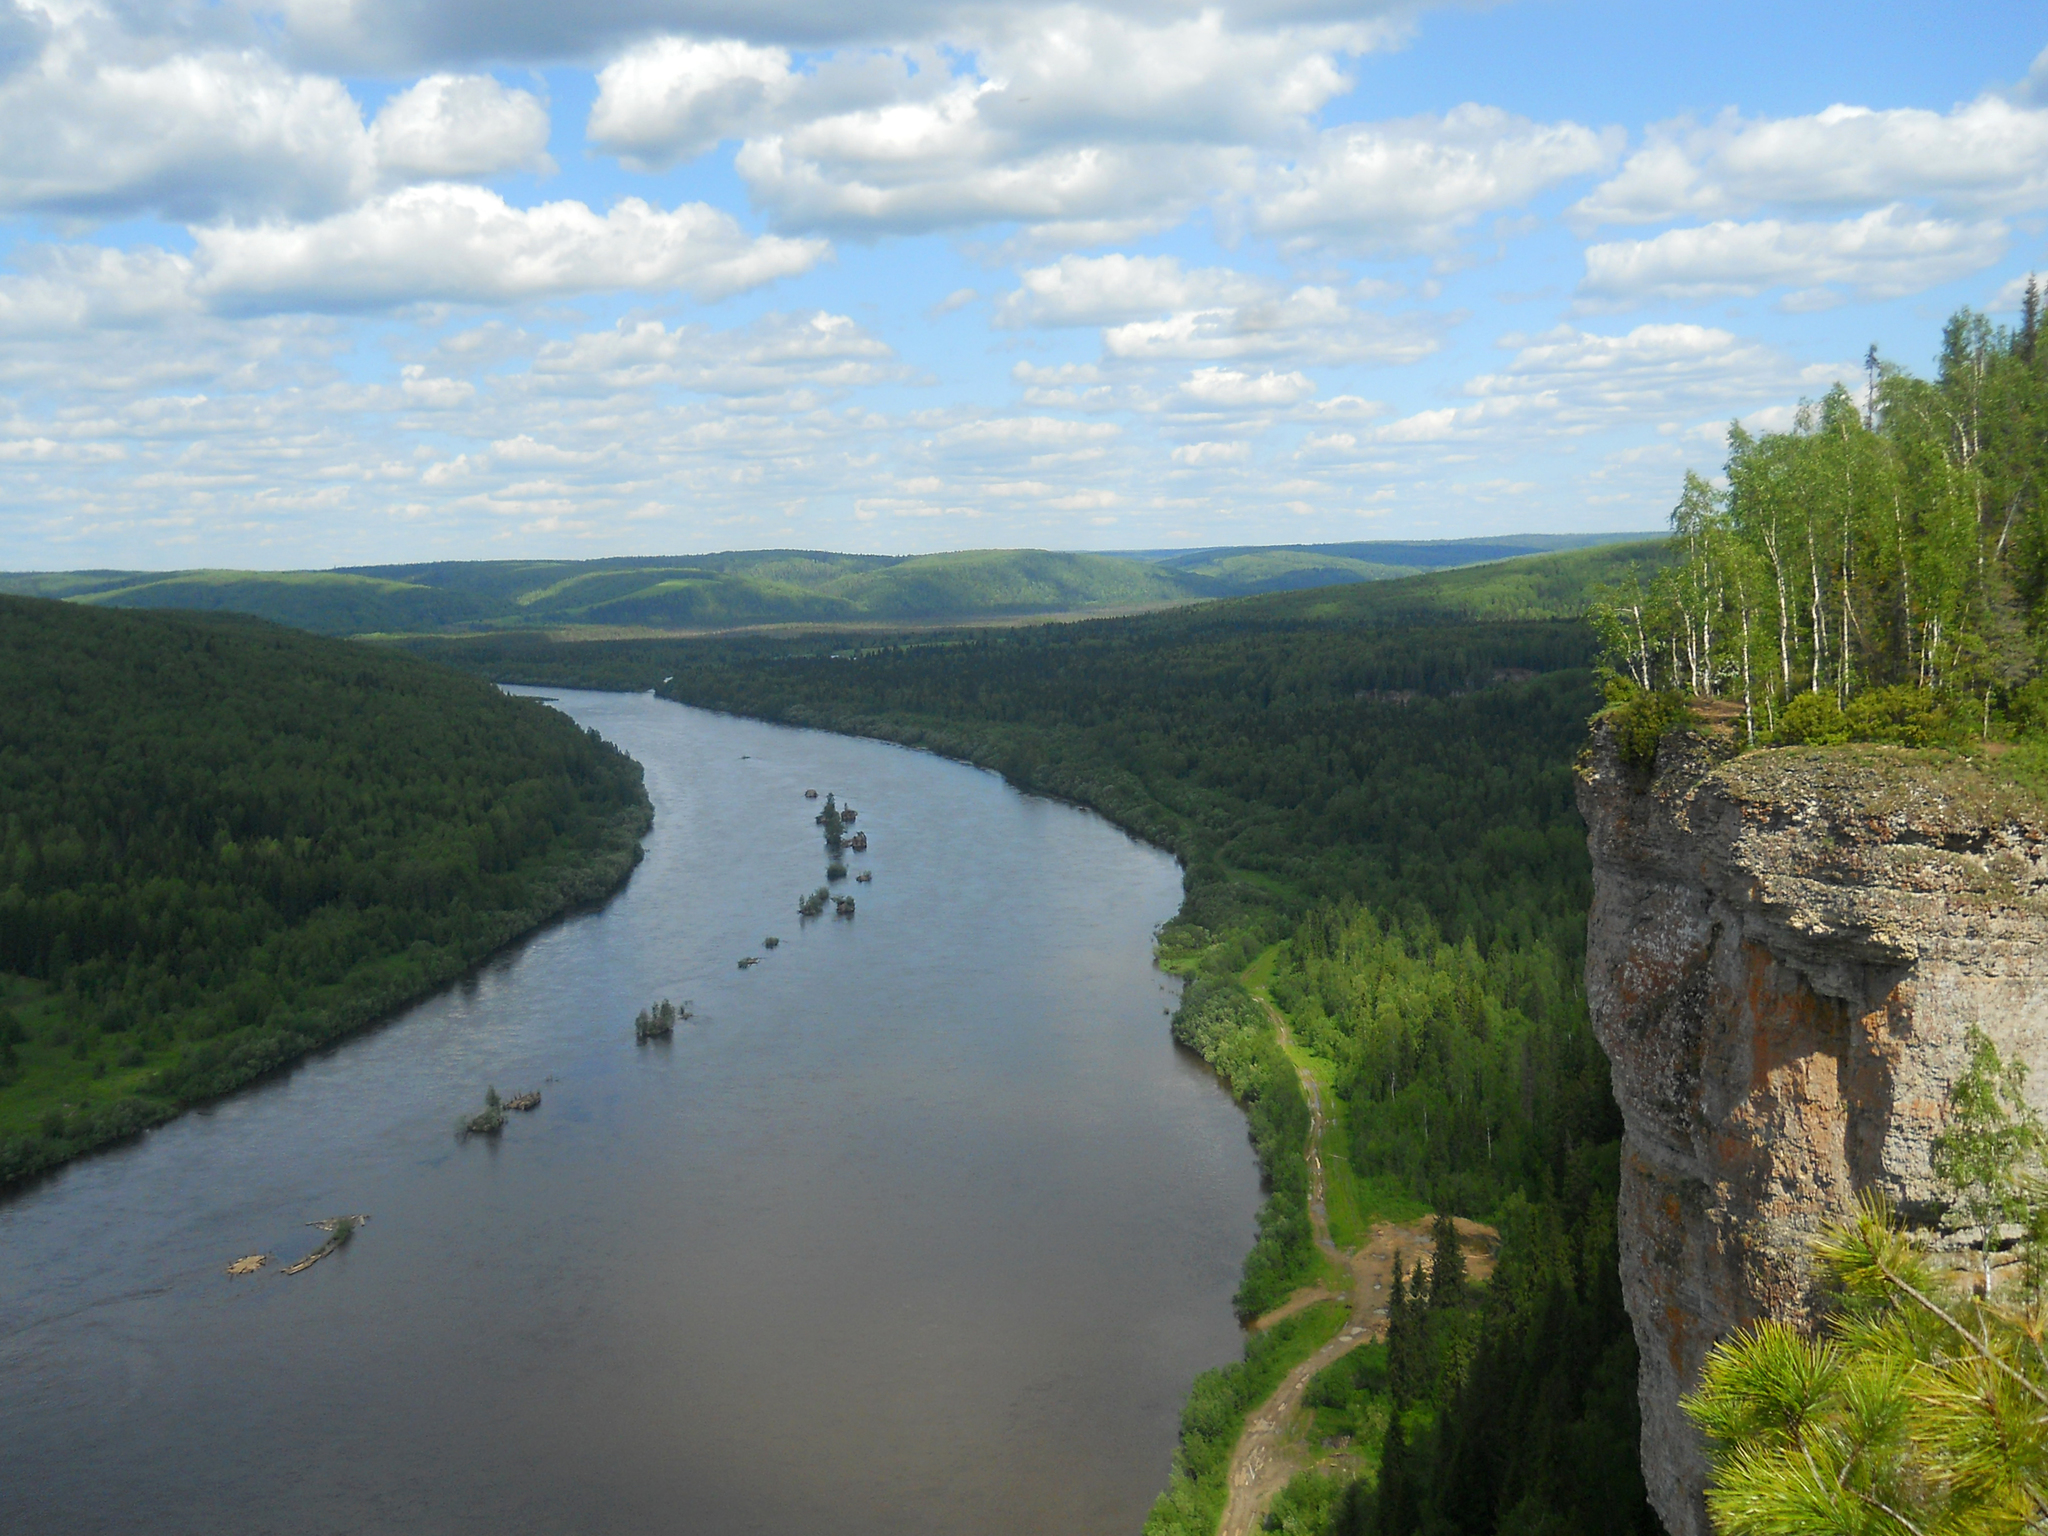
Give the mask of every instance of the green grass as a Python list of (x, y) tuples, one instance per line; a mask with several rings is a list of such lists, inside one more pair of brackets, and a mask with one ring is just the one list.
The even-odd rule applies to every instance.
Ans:
[(146, 1094), (157, 1070), (177, 1054), (170, 1043), (149, 1048), (136, 1041), (101, 1035), (80, 1025), (65, 1004), (65, 999), (40, 981), (0, 972), (0, 1005), (20, 1026), (27, 1038), (13, 1047), (13, 1065), (0, 1070), (0, 1138), (44, 1132), (46, 1117), (103, 1108), (119, 1100)]

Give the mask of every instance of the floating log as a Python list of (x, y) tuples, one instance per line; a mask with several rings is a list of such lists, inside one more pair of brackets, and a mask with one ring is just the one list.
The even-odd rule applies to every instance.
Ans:
[(324, 1243), (300, 1261), (281, 1270), (284, 1275), (296, 1275), (348, 1244), (357, 1229), (369, 1219), (366, 1215), (349, 1215), (313, 1222), (306, 1224), (327, 1231), (329, 1235)]

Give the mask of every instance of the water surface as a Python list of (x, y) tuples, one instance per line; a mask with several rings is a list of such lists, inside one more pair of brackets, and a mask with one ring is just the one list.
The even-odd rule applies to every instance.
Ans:
[[(1166, 1473), (1180, 1401), (1193, 1374), (1237, 1352), (1228, 1303), (1258, 1197), (1242, 1117), (1165, 1030), (1174, 987), (1150, 965), (1151, 932), (1179, 900), (1174, 863), (1087, 813), (1013, 791), (992, 775), (902, 749), (687, 710), (646, 696), (556, 692), (559, 705), (642, 761), (658, 818), (632, 882), (604, 907), (551, 926), (443, 993), (285, 1074), (0, 1202), (0, 1528), (13, 1532), (411, 1532), (1116, 1533), (1134, 1533)], [(855, 919), (799, 922), (794, 899), (824, 879), (810, 787), (839, 791), (872, 839)], [(351, 1247), (299, 1276), (224, 1277), (228, 1261), (263, 1251), (289, 1263), (321, 1238), (304, 1223), (348, 1211), (371, 1217)], [(495, 1141), (458, 1142), (451, 1129), (489, 1085), (546, 1095)], [(663, 995), (697, 1006), (671, 1043), (635, 1046), (633, 1012)]]

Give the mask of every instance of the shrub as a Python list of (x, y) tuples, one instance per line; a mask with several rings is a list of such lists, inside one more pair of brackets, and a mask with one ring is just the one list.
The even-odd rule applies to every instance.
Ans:
[(1649, 692), (1624, 684), (1622, 695), (1606, 713), (1622, 760), (1631, 766), (1646, 772), (1654, 768), (1658, 746), (1665, 733), (1690, 723), (1691, 714), (1683, 698), (1674, 691)]
[(1913, 747), (1927, 746), (1939, 738), (1948, 721), (1933, 692), (1906, 684), (1868, 691), (1852, 699), (1843, 717), (1851, 739)]
[(1804, 693), (1791, 700), (1781, 713), (1774, 739), (1780, 744), (1821, 746), (1838, 744), (1850, 740), (1851, 729), (1847, 718), (1831, 694)]

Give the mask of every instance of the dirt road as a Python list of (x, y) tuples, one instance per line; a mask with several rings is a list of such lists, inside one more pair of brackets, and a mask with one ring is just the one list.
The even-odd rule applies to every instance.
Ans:
[[(1218, 1536), (1246, 1536), (1258, 1528), (1274, 1499), (1296, 1473), (1318, 1463), (1342, 1461), (1342, 1456), (1308, 1441), (1301, 1410), (1306, 1385), (1324, 1367), (1384, 1332), (1393, 1265), (1398, 1257), (1406, 1269), (1431, 1247), (1432, 1216), (1403, 1224), (1377, 1224), (1364, 1247), (1349, 1253), (1338, 1250), (1328, 1230), (1322, 1144), (1328, 1123), (1319, 1085), (1308, 1071), (1299, 1072), (1311, 1113), (1311, 1133), (1305, 1154), (1310, 1172), (1309, 1208), (1316, 1245), (1347, 1275), (1350, 1316), (1339, 1335), (1288, 1374), (1271, 1396), (1249, 1416), (1228, 1468), (1229, 1495)], [(1456, 1218), (1470, 1280), (1484, 1281), (1492, 1270), (1493, 1229)], [(1335, 1294), (1321, 1285), (1305, 1288), (1252, 1326), (1263, 1328)], [(1293, 1045), (1285, 1019), (1270, 1002), (1265, 1002), (1284, 1049)]]

